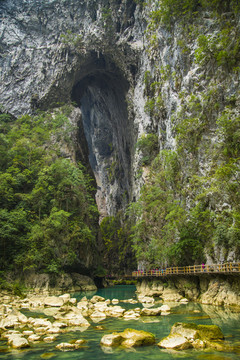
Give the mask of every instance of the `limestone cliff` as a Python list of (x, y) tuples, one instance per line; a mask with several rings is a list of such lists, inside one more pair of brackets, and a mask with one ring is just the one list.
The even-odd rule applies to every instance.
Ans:
[[(227, 39), (238, 37), (239, 15), (234, 18), (228, 8), (222, 9), (220, 19), (213, 16), (209, 9), (192, 8), (193, 19), (187, 18), (188, 26), (183, 24), (176, 13), (159, 15), (161, 2), (150, 0), (144, 5), (142, 1), (126, 0), (17, 0), (1, 0), (0, 5), (0, 70), (1, 74), (0, 93), (0, 102), (5, 110), (16, 116), (68, 102), (73, 102), (81, 109), (82, 125), (88, 146), (88, 159), (97, 181), (97, 202), (102, 216), (115, 214), (119, 209), (125, 209), (128, 203), (137, 199), (148, 174), (147, 165), (141, 169), (143, 153), (135, 148), (137, 141), (144, 134), (156, 134), (160, 151), (182, 149), (179, 162), (182, 168), (181, 185), (185, 190), (184, 194), (176, 194), (176, 201), (183, 202), (186, 210), (190, 209), (193, 201), (192, 178), (196, 175), (204, 176), (208, 174), (213, 156), (207, 149), (212, 149), (222, 136), (216, 130), (216, 122), (220, 115), (229, 110), (236, 119), (238, 115), (239, 97), (239, 72), (236, 61), (239, 57), (239, 49), (231, 42), (226, 46)], [(231, 208), (230, 194), (220, 197), (206, 180), (205, 206), (211, 211), (220, 212)], [(211, 243), (206, 253), (208, 261), (227, 259), (231, 260), (239, 256), (234, 246), (223, 250), (219, 244)], [(231, 23), (230, 29), (221, 28), (221, 22)], [(177, 230), (172, 236), (174, 241), (180, 238)], [(228, 57), (232, 50), (235, 55), (233, 63)], [(229, 223), (230, 227), (237, 222), (233, 219)], [(170, 19), (167, 27), (165, 20), (168, 15)], [(194, 18), (199, 9), (202, 15)]]

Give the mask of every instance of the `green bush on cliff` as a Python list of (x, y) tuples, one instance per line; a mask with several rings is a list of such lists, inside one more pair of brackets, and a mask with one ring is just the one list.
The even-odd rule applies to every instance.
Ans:
[(157, 134), (149, 133), (151, 134), (143, 134), (138, 141), (136, 145), (137, 149), (141, 151), (142, 153), (142, 164), (145, 165), (149, 165), (151, 162), (155, 157), (159, 150), (159, 147)]

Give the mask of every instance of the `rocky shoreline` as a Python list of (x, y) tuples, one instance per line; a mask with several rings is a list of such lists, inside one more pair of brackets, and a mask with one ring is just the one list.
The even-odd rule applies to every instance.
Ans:
[[(34, 295), (30, 294), (23, 299), (17, 296), (4, 295), (0, 297), (0, 328), (1, 340), (6, 340), (8, 346), (15, 349), (20, 349), (30, 347), (33, 343), (41, 341), (46, 342), (54, 342), (61, 333), (79, 330), (82, 332), (92, 325), (90, 322), (97, 323), (108, 317), (128, 319), (138, 319), (142, 316), (146, 316), (168, 315), (171, 308), (167, 305), (152, 309), (142, 308), (137, 307), (131, 310), (127, 310), (119, 305), (119, 299), (108, 300), (96, 295), (89, 300), (84, 296), (78, 303), (76, 298), (70, 296), (70, 294), (65, 294), (57, 296)], [(85, 344), (80, 338), (74, 345), (58, 344), (55, 348), (65, 351), (69, 348), (69, 350), (76, 349)], [(25, 316), (26, 311), (41, 313), (43, 317)], [(139, 302), (133, 299), (128, 299), (121, 302), (135, 304)], [(149, 302), (149, 298), (141, 298), (141, 302), (147, 305)]]
[(57, 276), (50, 275), (46, 273), (41, 273), (29, 272), (24, 274), (23, 278), (19, 279), (19, 283), (24, 284), (24, 286), (27, 290), (28, 293), (56, 295), (60, 295), (64, 293), (71, 293), (89, 291), (97, 291), (97, 287), (93, 279), (88, 276), (77, 273), (72, 273), (68, 274), (66, 273), (62, 274), (58, 274)]
[[(104, 330), (104, 326), (96, 324), (108, 317), (117, 318), (121, 318), (124, 320), (138, 320), (143, 317), (157, 317), (170, 315), (172, 310), (168, 304), (160, 304), (160, 300), (156, 301), (153, 297), (148, 296), (138, 295), (138, 300), (132, 299), (123, 300), (115, 299), (110, 300), (96, 295), (89, 299), (83, 297), (80, 301), (68, 294), (57, 296), (34, 295), (30, 294), (23, 299), (16, 296), (0, 296), (0, 340), (4, 341), (8, 346), (8, 351), (12, 349), (21, 349), (28, 348), (39, 342), (52, 343), (54, 348), (61, 351), (71, 351), (86, 347), (88, 347), (86, 339), (77, 339), (72, 342), (57, 342), (59, 335), (65, 333), (79, 330), (81, 333), (94, 325), (95, 330)], [(160, 340), (157, 345), (161, 348), (177, 350), (184, 350), (189, 348), (200, 349), (210, 348), (215, 350), (224, 351), (237, 351), (227, 342), (226, 342), (220, 328), (216, 325), (202, 325), (179, 323), (173, 325), (170, 335)], [(123, 348), (128, 348), (155, 344), (155, 335), (142, 330), (138, 330), (126, 328), (123, 332), (115, 332), (111, 334), (104, 334), (101, 339), (100, 344), (102, 348), (119, 346)], [(141, 303), (143, 307), (138, 307), (128, 310), (118, 304), (123, 303), (137, 304)], [(187, 303), (187, 299), (181, 298), (180, 303)], [(32, 316), (35, 311), (36, 317)]]
[(220, 306), (232, 306), (240, 309), (240, 276), (236, 275), (230, 275), (226, 276), (213, 274), (215, 275), (200, 276), (187, 276), (173, 275), (163, 279), (159, 278), (139, 278), (137, 284), (137, 294), (144, 296), (146, 295), (160, 298), (164, 301), (180, 301), (185, 298), (189, 301), (199, 302), (203, 304), (208, 304)]

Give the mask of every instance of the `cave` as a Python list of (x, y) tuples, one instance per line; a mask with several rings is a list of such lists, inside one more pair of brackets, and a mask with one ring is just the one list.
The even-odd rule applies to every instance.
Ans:
[(72, 100), (81, 110), (84, 134), (88, 147), (88, 159), (96, 181), (97, 188), (96, 199), (100, 215), (100, 219), (106, 216), (114, 215), (121, 209), (125, 208), (129, 201), (131, 185), (131, 172), (132, 136), (133, 132), (129, 119), (126, 97), (129, 87), (128, 82), (117, 66), (108, 58), (101, 54), (93, 52), (86, 63), (82, 68), (73, 87), (71, 96)]

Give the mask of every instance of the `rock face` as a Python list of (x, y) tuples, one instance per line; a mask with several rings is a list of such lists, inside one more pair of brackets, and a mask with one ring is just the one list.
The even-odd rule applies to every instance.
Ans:
[(188, 278), (179, 276), (170, 276), (167, 281), (162, 279), (152, 279), (150, 280), (138, 279), (137, 287), (138, 297), (143, 299), (145, 295), (153, 295), (162, 298), (165, 302), (170, 301), (174, 301), (184, 303), (186, 303), (186, 299), (192, 301), (198, 301), (204, 304), (223, 305), (235, 306), (239, 307), (240, 301), (240, 291), (239, 278), (234, 276), (215, 275), (201, 276), (189, 276)]
[[(53, 286), (51, 283), (51, 277), (47, 274), (39, 274), (32, 272), (26, 272), (23, 279), (26, 286), (31, 289), (38, 293), (61, 293), (71, 291), (69, 292), (86, 291), (96, 291), (97, 288), (93, 280), (88, 276), (75, 273), (67, 274), (62, 274), (58, 276), (55, 280)], [(64, 299), (58, 299), (59, 302), (64, 302)]]
[(138, 34), (139, 24), (135, 30), (134, 25), (141, 14), (136, 9), (136, 3), (132, 0), (126, 0), (118, 2), (111, 2), (111, 8), (107, 11), (104, 0), (96, 1), (88, 0), (77, 2), (73, 0), (47, 0), (37, 3), (32, 0), (21, 0), (16, 4), (12, 1), (3, 0), (0, 5), (1, 21), (0, 30), (3, 35), (0, 40), (0, 48), (4, 56), (0, 57), (1, 80), (0, 91), (1, 102), (6, 110), (17, 116), (26, 113), (30, 113), (39, 107), (45, 109), (54, 103), (75, 101), (81, 109), (82, 123), (79, 128), (79, 137), (86, 138), (88, 145), (89, 160), (97, 182), (97, 202), (102, 216), (115, 213), (119, 209), (126, 205), (131, 194), (132, 159), (134, 144), (134, 125), (130, 120), (132, 110), (127, 109), (132, 105), (127, 100), (136, 76), (139, 51), (143, 50), (142, 34)]
[[(221, 66), (218, 68), (219, 78), (211, 78), (208, 74), (215, 73), (212, 62), (227, 61), (225, 48), (216, 54), (206, 54), (207, 65), (201, 67), (199, 62), (195, 61), (196, 50), (201, 50), (204, 58), (204, 46), (200, 48), (197, 38), (186, 39), (177, 22), (173, 27), (174, 37), (165, 27), (147, 27), (149, 19), (149, 8), (142, 6), (144, 2), (132, 0), (81, 0), (46, 0), (42, 1), (28, 0), (1, 0), (0, 5), (1, 20), (0, 25), (0, 102), (5, 110), (16, 116), (27, 113), (32, 113), (38, 109), (46, 109), (61, 102), (68, 103), (74, 102), (78, 108), (75, 114), (79, 119), (77, 139), (78, 145), (77, 160), (88, 160), (94, 173), (97, 185), (96, 199), (101, 217), (108, 215), (115, 215), (118, 210), (124, 210), (129, 202), (137, 199), (148, 174), (148, 169), (142, 167), (143, 154), (136, 150), (136, 144), (143, 134), (156, 134), (159, 149), (176, 150), (176, 124), (179, 114), (191, 114), (194, 121), (192, 133), (196, 133), (194, 125), (198, 128), (200, 142), (194, 143), (192, 152), (185, 148), (186, 162), (194, 159), (181, 169), (183, 178), (189, 179), (191, 164), (197, 162), (196, 175), (206, 175), (212, 160), (203, 149), (213, 147), (217, 140), (216, 121), (224, 106), (228, 111), (232, 107), (238, 114), (239, 100), (239, 75), (237, 70), (230, 73), (225, 68), (225, 78)], [(199, 21), (197, 32), (205, 35), (207, 43), (211, 38), (210, 47), (217, 48), (215, 34), (219, 28), (219, 19), (215, 22), (206, 11)], [(222, 204), (218, 205), (219, 197), (212, 196), (210, 184), (206, 198), (207, 206), (219, 213), (226, 207), (224, 195)], [(213, 243), (213, 258), (234, 260), (238, 251), (226, 248), (227, 255)], [(190, 207), (192, 193), (186, 180), (186, 208)], [(189, 297), (196, 298), (199, 294), (193, 289), (189, 288)], [(158, 0), (152, 0), (150, 7), (154, 10), (159, 5)], [(154, 100), (157, 108), (157, 114), (153, 115)], [(227, 40), (223, 37), (219, 45), (223, 46)], [(155, 94), (154, 85), (157, 81), (159, 88)], [(210, 113), (205, 114), (206, 104)], [(189, 98), (189, 102), (184, 103), (184, 98)], [(229, 33), (236, 26), (230, 26)], [(207, 260), (213, 260), (209, 255)]]

